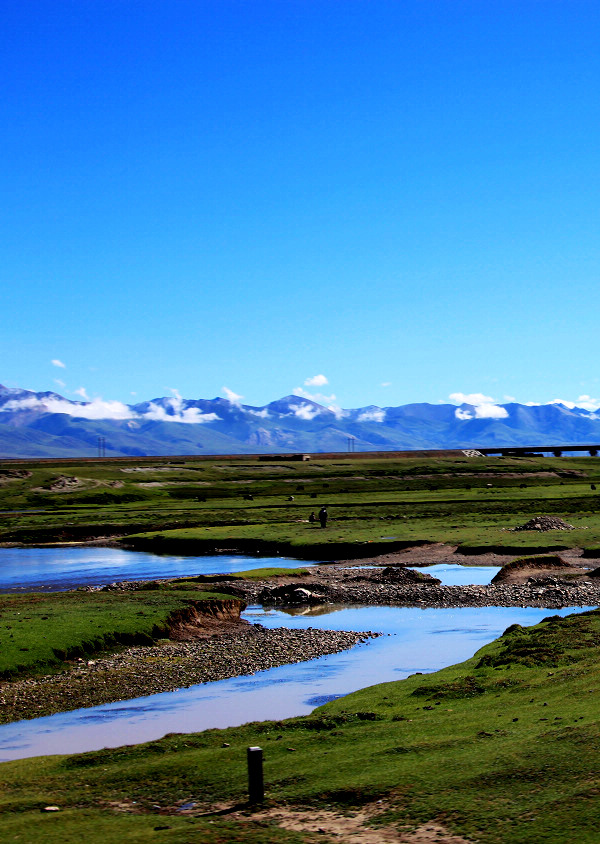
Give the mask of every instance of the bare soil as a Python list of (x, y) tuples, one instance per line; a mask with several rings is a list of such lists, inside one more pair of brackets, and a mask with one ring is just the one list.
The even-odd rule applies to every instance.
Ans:
[[(412, 829), (405, 826), (397, 826), (379, 821), (385, 813), (395, 807), (387, 800), (379, 800), (344, 812), (327, 809), (304, 809), (292, 806), (275, 806), (251, 810), (246, 806), (233, 806), (219, 805), (213, 806), (207, 811), (198, 805), (193, 805), (183, 811), (177, 806), (170, 807), (164, 812), (206, 817), (215, 816), (225, 816), (229, 819), (241, 822), (251, 821), (274, 824), (284, 829), (306, 835), (306, 841), (340, 841), (355, 844), (474, 844), (471, 840), (450, 832), (440, 823), (433, 819)], [(118, 811), (129, 811), (125, 808), (112, 807)]]

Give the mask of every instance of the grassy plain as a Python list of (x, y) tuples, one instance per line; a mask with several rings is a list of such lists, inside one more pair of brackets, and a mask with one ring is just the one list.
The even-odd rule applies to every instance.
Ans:
[[(514, 627), (465, 662), (430, 675), (414, 675), (406, 680), (365, 689), (315, 710), (310, 716), (187, 735), (174, 734), (152, 743), (71, 756), (48, 757), (7, 763), (0, 766), (0, 820), (5, 840), (60, 842), (147, 842), (266, 843), (328, 841), (325, 835), (283, 831), (263, 817), (229, 815), (227, 810), (244, 804), (246, 797), (245, 749), (256, 744), (264, 748), (267, 807), (286, 805), (306, 810), (307, 819), (318, 809), (350, 814), (363, 804), (382, 800), (376, 824), (408, 830), (434, 818), (450, 830), (482, 844), (562, 844), (566, 841), (589, 844), (598, 840), (599, 751), (598, 698), (600, 691), (600, 614), (596, 611), (561, 619), (553, 616), (533, 628)], [(40, 810), (55, 804), (61, 811), (47, 813)], [(203, 814), (216, 806), (225, 813)], [(187, 804), (189, 815), (177, 811)]]
[(213, 592), (204, 592), (190, 585), (186, 588), (182, 585), (178, 588), (168, 588), (137, 592), (70, 592), (0, 595), (0, 679), (8, 679), (28, 674), (46, 672), (64, 667), (66, 661), (122, 645), (155, 643), (159, 639), (168, 637), (170, 625), (175, 617), (192, 606), (201, 607), (209, 601), (222, 600), (236, 601), (230, 596)]
[[(378, 823), (409, 829), (431, 818), (481, 844), (562, 844), (566, 840), (585, 844), (597, 841), (600, 662), (600, 616), (596, 611), (507, 633), (463, 664), (429, 675), (366, 689), (322, 707), (308, 717), (165, 738), (148, 744), (65, 757), (45, 757), (0, 765), (0, 825), (4, 840), (58, 842), (185, 842), (269, 844), (328, 840), (322, 833), (286, 832), (267, 819), (226, 813), (228, 807), (245, 804), (247, 745), (264, 747), (267, 806), (290, 805), (312, 812), (319, 807), (350, 814), (365, 802), (382, 801)], [(600, 555), (600, 460), (593, 458), (468, 458), (459, 454), (442, 458), (315, 458), (310, 462), (249, 460), (173, 461), (0, 465), (0, 542), (38, 544), (136, 536), (127, 543), (159, 549), (198, 552), (229, 548), (328, 559), (371, 554), (418, 542), (447, 542), (466, 551), (505, 549), (523, 553), (577, 546)], [(106, 592), (85, 624), (84, 594), (3, 597), (0, 640), (7, 671), (30, 671), (59, 664), (71, 646), (87, 649), (134, 635), (160, 636), (171, 613), (202, 596), (200, 583), (115, 597)], [(536, 515), (557, 515), (576, 526), (574, 531), (542, 533), (508, 531)], [(308, 523), (308, 515), (325, 503), (331, 518), (325, 531)], [(48, 639), (48, 623), (61, 602), (56, 634)], [(225, 814), (201, 815), (213, 806), (225, 807)], [(20, 645), (7, 641), (18, 627)], [(193, 803), (188, 816), (178, 810)], [(58, 812), (41, 811), (56, 804)]]
[[(458, 451), (455, 456), (374, 458), (368, 455), (313, 458), (309, 463), (291, 460), (263, 461), (251, 458), (172, 461), (162, 458), (150, 461), (0, 465), (0, 542), (38, 544), (135, 535), (138, 548), (147, 543), (139, 534), (148, 534), (154, 550), (201, 553), (224, 548), (328, 559), (374, 553), (416, 542), (447, 542), (467, 551), (502, 549), (515, 552), (582, 547), (593, 553), (600, 548), (600, 482), (600, 457), (509, 457), (468, 458)], [(576, 527), (572, 532), (514, 533), (509, 530), (536, 515), (558, 515)], [(325, 531), (306, 520), (325, 503), (331, 518)], [(21, 470), (29, 473), (25, 478), (9, 474)], [(66, 487), (61, 478), (74, 479)]]

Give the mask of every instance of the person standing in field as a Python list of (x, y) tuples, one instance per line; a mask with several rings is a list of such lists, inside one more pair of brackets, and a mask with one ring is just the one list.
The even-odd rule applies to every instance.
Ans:
[(319, 512), (318, 516), (321, 528), (325, 528), (327, 523), (328, 514), (325, 506), (322, 506)]

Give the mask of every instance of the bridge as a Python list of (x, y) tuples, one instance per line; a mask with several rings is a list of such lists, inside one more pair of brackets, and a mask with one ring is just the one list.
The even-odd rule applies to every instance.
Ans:
[(488, 456), (498, 454), (502, 456), (519, 456), (551, 454), (556, 457), (560, 457), (565, 452), (584, 452), (594, 457), (598, 455), (600, 448), (600, 444), (590, 444), (586, 445), (546, 445), (524, 446), (490, 447), (485, 447), (477, 448), (481, 455)]

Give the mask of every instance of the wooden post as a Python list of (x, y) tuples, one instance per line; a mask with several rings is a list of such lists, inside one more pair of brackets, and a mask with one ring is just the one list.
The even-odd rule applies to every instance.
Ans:
[(263, 752), (261, 747), (256, 746), (247, 748), (248, 782), (249, 803), (260, 803), (264, 801), (263, 759)]

